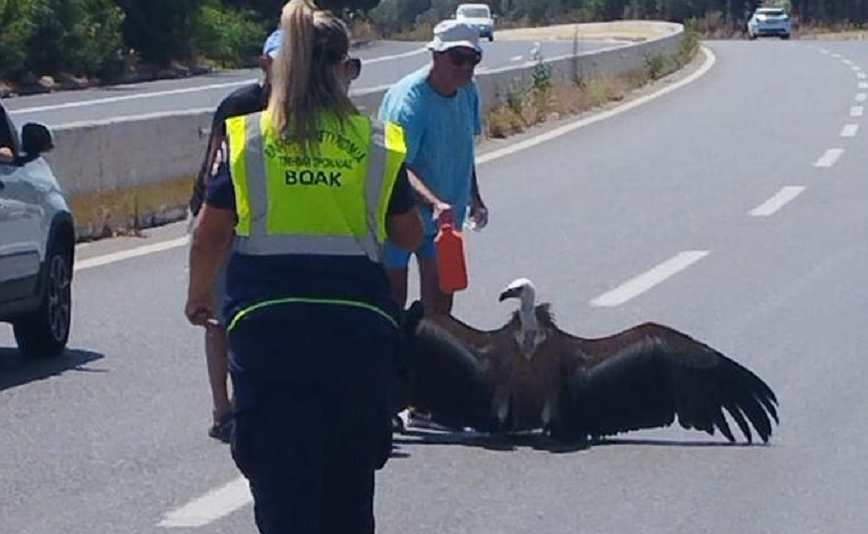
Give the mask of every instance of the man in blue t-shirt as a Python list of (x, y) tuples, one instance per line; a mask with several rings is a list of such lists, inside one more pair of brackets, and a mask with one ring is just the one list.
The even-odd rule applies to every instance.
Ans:
[(450, 20), (439, 23), (434, 30), (434, 38), (427, 46), (432, 52), (432, 64), (402, 79), (387, 92), (379, 111), (379, 118), (399, 123), (404, 128), (407, 148), (406, 162), (411, 185), (419, 201), (425, 226), (425, 238), (421, 247), (414, 251), (403, 250), (387, 242), (384, 261), (390, 280), (393, 298), (401, 308), (406, 304), (409, 257), (415, 253), (419, 265), (421, 299), (429, 312), (448, 314), (452, 309), (453, 295), (442, 293), (439, 288), (434, 245), (434, 238), (441, 223), (453, 223), (458, 230), (462, 227), (468, 206), (472, 220), (480, 229), (487, 222), (488, 212), (480, 196), (475, 169), (475, 139), (482, 131), (479, 96), (473, 78), (475, 67), (483, 59), (478, 33), (473, 27), (458, 21)]

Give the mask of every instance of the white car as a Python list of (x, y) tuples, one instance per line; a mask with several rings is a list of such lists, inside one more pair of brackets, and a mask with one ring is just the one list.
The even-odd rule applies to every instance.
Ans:
[(71, 285), (73, 269), (75, 236), (73, 219), (68, 204), (58, 183), (48, 164), (41, 156), (53, 147), (52, 135), (46, 126), (28, 122), (19, 133), (0, 102), (0, 147), (11, 150), (14, 160), (0, 159), (0, 322), (12, 323), (19, 350), (26, 356), (49, 357), (64, 353), (70, 331), (72, 306)]
[(753, 40), (758, 37), (767, 36), (775, 36), (785, 39), (789, 39), (791, 32), (791, 23), (789, 15), (785, 9), (772, 7), (763, 7), (756, 10), (747, 23), (747, 32), (749, 39)]
[(466, 23), (474, 27), (478, 31), (481, 38), (486, 38), (490, 41), (494, 41), (494, 19), (488, 5), (484, 4), (460, 4), (456, 10), (455, 19)]

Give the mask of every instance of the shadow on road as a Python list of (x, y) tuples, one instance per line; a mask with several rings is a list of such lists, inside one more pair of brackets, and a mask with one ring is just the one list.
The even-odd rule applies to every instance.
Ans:
[(753, 446), (761, 444), (700, 441), (653, 439), (610, 438), (567, 442), (555, 440), (540, 433), (511, 436), (497, 435), (472, 432), (435, 432), (412, 429), (394, 437), (393, 458), (403, 458), (411, 456), (408, 450), (415, 446), (436, 445), (450, 445), (482, 448), (488, 450), (509, 452), (524, 448), (545, 451), (555, 454), (571, 453), (589, 450), (596, 447), (611, 446), (628, 446), (713, 448), (722, 447), (738, 447)]
[(36, 381), (63, 374), (70, 371), (83, 372), (106, 372), (101, 370), (90, 369), (86, 367), (89, 363), (103, 358), (104, 354), (78, 349), (68, 349), (64, 355), (53, 358), (23, 358), (15, 348), (0, 348), (0, 392), (9, 389)]

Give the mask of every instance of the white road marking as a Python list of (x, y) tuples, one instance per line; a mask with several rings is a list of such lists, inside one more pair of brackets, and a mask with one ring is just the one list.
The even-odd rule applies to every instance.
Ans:
[(851, 60), (847, 59), (842, 59), (842, 62), (847, 65), (853, 65), (853, 62)]
[(523, 60), (523, 56), (519, 55), (517, 56), (512, 56), (514, 57), (510, 58), (510, 61), (514, 62)]
[[(206, 85), (186, 88), (112, 97), (44, 106), (25, 108), (18, 110), (9, 110), (12, 115), (19, 115), (54, 110), (77, 108), (141, 99), (150, 99), (173, 95), (186, 94), (210, 90), (227, 88), (250, 84), (258, 81), (258, 78), (252, 78), (239, 81)], [(376, 57), (362, 62), (367, 65), (415, 55), (426, 52), (427, 48), (421, 48), (406, 53)], [(141, 88), (141, 86), (124, 85), (115, 87), (119, 89), (134, 87)]]
[(211, 491), (203, 496), (167, 514), (160, 522), (158, 526), (166, 528), (182, 528), (201, 527), (209, 524), (251, 503), (252, 499), (247, 481), (244, 477), (239, 478), (221, 487)]
[(835, 148), (833, 149), (829, 149), (814, 163), (814, 167), (823, 168), (828, 168), (833, 166), (844, 152), (844, 150), (839, 148)]
[(843, 128), (840, 134), (841, 137), (855, 137), (858, 131), (859, 125), (857, 124), (846, 124)]
[(850, 110), (850, 116), (853, 117), (859, 117), (863, 116), (864, 112), (864, 107), (862, 106), (853, 106)]
[(750, 215), (756, 217), (766, 217), (770, 216), (779, 210), (785, 205), (794, 199), (806, 189), (804, 186), (785, 186), (776, 194), (768, 200), (750, 212)]
[(837, 53), (833, 53), (832, 52), (831, 57), (837, 58), (841, 58), (843, 57), (839, 54)]
[(866, 74), (863, 72), (858, 72), (860, 73), (856, 73), (857, 78), (862, 79), (866, 79)]
[(246, 85), (258, 81), (254, 78), (241, 81), (207, 85), (188, 88), (179, 89), (132, 95), (105, 98), (51, 105), (20, 109), (21, 110), (10, 110), (11, 115), (20, 115), (45, 111), (86, 107), (140, 99), (152, 99), (172, 95), (185, 94), (216, 89), (220, 89)]
[(858, 102), (864, 102), (868, 97), (868, 93), (857, 93), (855, 96), (855, 100)]
[(183, 237), (134, 248), (114, 253), (76, 261), (74, 267), (75, 272), (87, 269), (155, 253), (185, 246), (189, 243), (189, 236), (183, 236)]
[(859, 72), (862, 70), (861, 67), (854, 65), (850, 68), (855, 72)]
[(861, 89), (868, 89), (868, 82), (859, 82), (858, 84), (858, 88)]
[(638, 296), (671, 277), (708, 255), (710, 251), (685, 251), (680, 253), (640, 275), (626, 282), (620, 286), (592, 300), (590, 305), (600, 307), (612, 307), (620, 305)]

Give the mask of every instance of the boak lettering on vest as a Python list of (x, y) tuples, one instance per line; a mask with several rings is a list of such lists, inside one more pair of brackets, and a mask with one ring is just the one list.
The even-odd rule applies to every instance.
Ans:
[(304, 185), (308, 186), (325, 185), (331, 187), (342, 187), (340, 180), (342, 177), (342, 173), (333, 171), (331, 172), (306, 170), (299, 171), (293, 170), (287, 170), (285, 173), (285, 181), (286, 185)]

